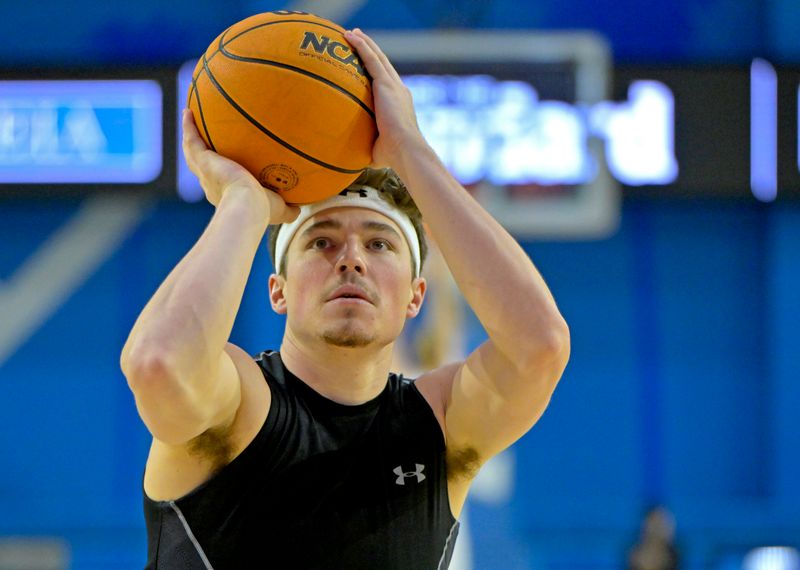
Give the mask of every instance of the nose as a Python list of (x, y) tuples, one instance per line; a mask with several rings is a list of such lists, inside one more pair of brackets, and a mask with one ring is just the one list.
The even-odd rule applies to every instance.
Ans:
[(337, 262), (337, 271), (340, 273), (346, 273), (349, 271), (353, 271), (363, 276), (366, 267), (358, 244), (353, 240), (348, 240), (343, 247), (341, 254)]

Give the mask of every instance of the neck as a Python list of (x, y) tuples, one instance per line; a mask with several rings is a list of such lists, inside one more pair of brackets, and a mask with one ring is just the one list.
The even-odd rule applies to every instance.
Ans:
[(288, 370), (321, 395), (340, 404), (351, 405), (361, 404), (377, 397), (385, 388), (390, 368), (394, 343), (381, 347), (345, 348), (332, 346), (322, 343), (312, 346), (299, 343), (287, 327), (280, 351), (282, 361)]

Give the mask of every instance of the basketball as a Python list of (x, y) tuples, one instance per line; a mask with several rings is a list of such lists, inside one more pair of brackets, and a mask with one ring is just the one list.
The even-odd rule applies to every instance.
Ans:
[(305, 204), (319, 201), (338, 193), (352, 183), (371, 161), (373, 144), (377, 134), (370, 80), (356, 53), (344, 38), (344, 28), (325, 19), (304, 12), (276, 11), (252, 16), (233, 25), (215, 39), (200, 59), (194, 71), (188, 101), (200, 134), (211, 149), (247, 168), (263, 186), (280, 194), (288, 204)]

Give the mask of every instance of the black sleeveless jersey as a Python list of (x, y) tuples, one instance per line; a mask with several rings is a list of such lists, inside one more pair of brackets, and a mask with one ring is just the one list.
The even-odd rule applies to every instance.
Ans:
[(383, 392), (371, 401), (351, 407), (324, 398), (284, 368), (278, 352), (264, 352), (256, 359), (271, 390), (272, 402), (265, 423), (248, 448), (206, 482), (182, 498), (172, 501), (153, 501), (143, 496), (148, 538), (148, 569), (368, 569), (428, 570), (448, 567), (459, 525), (452, 515), (448, 501), (444, 438), (432, 410), (412, 382), (392, 373)]

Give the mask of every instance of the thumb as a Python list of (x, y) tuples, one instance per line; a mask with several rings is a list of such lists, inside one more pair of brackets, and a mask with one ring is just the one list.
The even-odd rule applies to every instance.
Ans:
[(285, 223), (290, 223), (297, 219), (301, 212), (300, 207), (296, 206), (291, 206), (287, 205), (285, 215)]
[(292, 222), (297, 219), (301, 211), (300, 207), (284, 204), (280, 210), (270, 223), (275, 224), (283, 224)]

